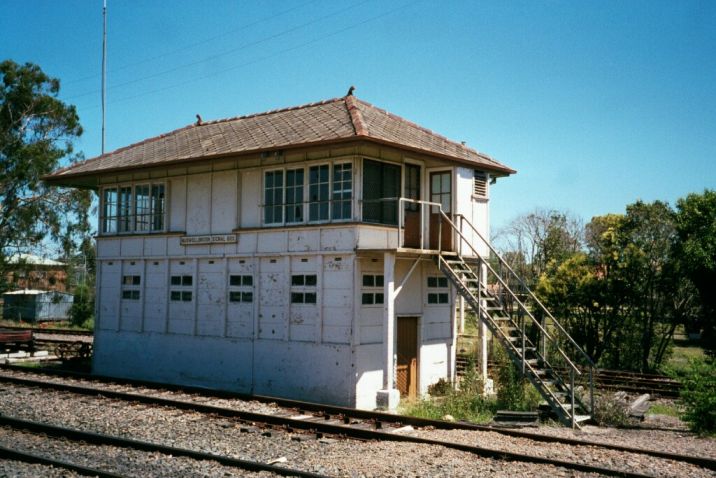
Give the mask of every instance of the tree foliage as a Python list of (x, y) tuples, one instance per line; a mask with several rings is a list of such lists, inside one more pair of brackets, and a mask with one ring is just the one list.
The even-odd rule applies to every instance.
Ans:
[(684, 277), (675, 247), (676, 239), (675, 213), (668, 204), (658, 201), (647, 203), (639, 201), (627, 206), (625, 214), (611, 214), (595, 217), (585, 228), (585, 251), (578, 252), (560, 263), (554, 263), (545, 269), (539, 280), (537, 292), (574, 338), (596, 362), (605, 367), (646, 371), (658, 368), (666, 358), (676, 327), (686, 321), (696, 313), (698, 302), (695, 298), (695, 291), (688, 278)]
[(570, 213), (543, 209), (537, 209), (529, 213), (519, 216), (509, 223), (498, 235), (498, 240), (504, 243), (505, 249), (504, 257), (513, 269), (525, 279), (529, 285), (534, 285), (549, 264), (560, 263), (582, 248), (583, 238), (583, 227), (581, 221)]
[(693, 329), (702, 330), (704, 339), (703, 343), (710, 350), (716, 349), (716, 191), (706, 190), (701, 194), (690, 194), (677, 202), (677, 210), (675, 221), (678, 238), (676, 249), (684, 272), (690, 279), (698, 290), (702, 306), (702, 312), (698, 320), (691, 324)]
[(716, 433), (716, 359), (711, 358), (702, 362), (698, 361), (691, 362), (691, 366), (686, 375), (682, 380), (683, 388), (680, 395), (685, 407), (684, 419), (689, 423), (692, 430), (699, 433), (708, 434)]
[(7, 60), (0, 63), (0, 272), (4, 272), (5, 259), (11, 252), (29, 250), (39, 245), (47, 237), (57, 242), (68, 257), (77, 243), (87, 236), (89, 229), (88, 217), (92, 199), (89, 192), (49, 187), (40, 180), (59, 166), (63, 160), (69, 163), (75, 161), (72, 142), (83, 133), (75, 107), (66, 104), (57, 98), (60, 87), (59, 80), (47, 76), (39, 66), (29, 63), (23, 65)]

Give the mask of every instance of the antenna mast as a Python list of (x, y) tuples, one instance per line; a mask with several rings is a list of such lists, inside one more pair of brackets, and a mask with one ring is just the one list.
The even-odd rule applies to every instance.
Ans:
[(102, 85), (101, 89), (102, 115), (101, 140), (101, 154), (104, 154), (105, 150), (105, 113), (106, 91), (106, 50), (107, 28), (107, 21), (106, 17), (107, 1), (103, 0), (103, 35), (102, 58)]

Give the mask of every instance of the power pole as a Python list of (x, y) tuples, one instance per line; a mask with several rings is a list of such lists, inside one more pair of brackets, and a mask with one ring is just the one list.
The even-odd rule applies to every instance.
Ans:
[(101, 92), (102, 112), (101, 143), (101, 154), (104, 154), (105, 150), (105, 113), (106, 91), (106, 51), (107, 29), (107, 21), (106, 17), (107, 1), (103, 0), (103, 32), (102, 67), (102, 83)]

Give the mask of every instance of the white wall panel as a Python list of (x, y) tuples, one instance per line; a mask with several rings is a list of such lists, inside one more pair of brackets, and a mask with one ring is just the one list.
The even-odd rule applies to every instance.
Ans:
[(355, 228), (350, 226), (343, 228), (326, 228), (321, 230), (321, 238), (320, 247), (322, 251), (348, 251), (352, 252), (355, 248), (356, 244), (355, 232)]
[(126, 237), (121, 239), (121, 253), (123, 257), (139, 257), (143, 255), (143, 247), (144, 243), (143, 238), (139, 237)]
[(167, 253), (167, 242), (166, 237), (148, 237), (144, 239), (144, 256), (165, 256)]
[(262, 179), (261, 172), (257, 170), (241, 172), (241, 198), (240, 202), (241, 212), (241, 228), (257, 227), (261, 225), (260, 216), (261, 211), (259, 205), (263, 203), (261, 190), (262, 186)]
[(187, 181), (186, 177), (181, 177), (177, 178), (172, 178), (169, 182), (169, 188), (168, 192), (169, 198), (169, 227), (171, 231), (186, 231), (186, 220), (187, 210), (186, 212), (187, 200), (186, 193)]
[(188, 235), (195, 235), (206, 234), (210, 232), (211, 209), (211, 187), (212, 185), (211, 174), (188, 175), (187, 201), (188, 207), (186, 223), (186, 231)]
[(290, 252), (316, 251), (319, 250), (321, 233), (316, 229), (302, 229), (295, 231), (289, 231), (288, 244), (288, 248)]
[(101, 261), (101, 273), (99, 279), (100, 283), (99, 312), (99, 317), (97, 323), (97, 328), (107, 330), (116, 330), (118, 327), (119, 310), (120, 310), (119, 304), (121, 291), (121, 261), (113, 260), (115, 261)]
[(214, 173), (213, 179), (212, 196), (213, 205), (212, 209), (211, 230), (211, 234), (222, 234), (229, 233), (237, 227), (236, 221), (238, 204), (237, 187), (237, 171), (225, 171), (218, 173)]
[(99, 259), (107, 257), (108, 258), (114, 258), (120, 256), (120, 248), (121, 244), (120, 239), (112, 238), (103, 238), (101, 237), (97, 239), (97, 258)]

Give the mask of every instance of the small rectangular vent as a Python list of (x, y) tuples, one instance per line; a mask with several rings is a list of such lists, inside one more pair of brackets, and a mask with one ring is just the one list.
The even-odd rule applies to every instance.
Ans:
[(474, 184), (473, 195), (480, 197), (487, 197), (487, 174), (483, 172), (479, 171), (474, 171)]

